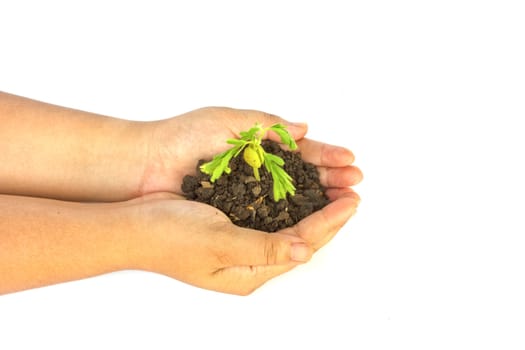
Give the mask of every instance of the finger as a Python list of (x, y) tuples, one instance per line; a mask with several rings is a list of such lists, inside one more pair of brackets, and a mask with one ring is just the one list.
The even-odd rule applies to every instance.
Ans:
[[(303, 240), (298, 237), (277, 233), (270, 234), (254, 230), (240, 228), (230, 234), (222, 236), (220, 246), (227, 247), (217, 255), (222, 267), (214, 271), (212, 283), (216, 283), (215, 288), (212, 284), (209, 287), (218, 291), (232, 294), (247, 295), (251, 293), (269, 280), (292, 269), (296, 266), (310, 259), (314, 250)], [(218, 230), (219, 233), (225, 230)]]
[(303, 139), (298, 142), (299, 149), (301, 152), (302, 158), (306, 161), (314, 164), (318, 166), (337, 167), (342, 167), (350, 165), (353, 163), (355, 158), (353, 153), (349, 150), (343, 147), (331, 145), (324, 143), (307, 139)]
[(299, 263), (306, 262), (311, 258), (313, 251), (311, 247), (302, 239), (296, 236), (277, 233), (270, 234), (260, 231), (234, 226), (232, 227), (231, 223), (225, 223), (229, 229), (223, 229), (217, 230), (217, 241), (214, 242), (215, 252), (219, 260), (220, 267), (239, 266), (250, 266), (281, 265), (293, 262)]
[(325, 191), (326, 194), (330, 201), (334, 201), (342, 197), (353, 197), (357, 203), (358, 204), (359, 204), (361, 200), (359, 195), (352, 189), (347, 187), (343, 188), (330, 188)]
[(349, 219), (355, 213), (358, 203), (354, 195), (350, 194), (343, 196), (332, 202), (320, 210), (307, 217), (294, 226), (278, 232), (286, 234), (295, 234), (309, 243), (315, 250), (319, 249), (332, 239), (339, 230)]
[(319, 179), (322, 185), (326, 187), (346, 187), (355, 185), (362, 181), (363, 175), (361, 171), (358, 167), (354, 166), (348, 166), (344, 167), (333, 168), (329, 167), (318, 167)]

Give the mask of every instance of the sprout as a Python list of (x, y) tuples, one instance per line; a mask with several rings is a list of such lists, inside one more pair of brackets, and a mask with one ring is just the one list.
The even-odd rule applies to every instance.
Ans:
[(205, 163), (200, 166), (201, 171), (211, 176), (210, 182), (214, 182), (224, 173), (230, 174), (229, 162), (232, 158), (237, 156), (244, 150), (243, 157), (246, 163), (252, 167), (255, 179), (260, 182), (259, 168), (264, 164), (267, 171), (271, 174), (273, 182), (273, 196), (275, 201), (286, 198), (287, 193), (294, 196), (295, 190), (291, 176), (283, 170), (284, 161), (281, 157), (266, 152), (260, 144), (267, 131), (271, 130), (278, 134), (281, 139), (282, 143), (286, 144), (291, 150), (295, 150), (297, 145), (283, 124), (275, 124), (267, 128), (263, 128), (262, 124), (257, 123), (256, 125), (247, 131), (240, 132), (240, 137), (237, 139), (230, 139), (226, 142), (234, 146), (226, 151), (214, 156), (210, 162)]

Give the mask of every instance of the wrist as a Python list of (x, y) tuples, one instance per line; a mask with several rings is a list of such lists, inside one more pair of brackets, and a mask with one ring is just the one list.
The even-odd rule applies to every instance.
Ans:
[[(110, 179), (102, 173), (100, 178), (112, 183), (110, 186), (114, 191), (115, 198), (110, 201), (118, 201), (127, 200), (138, 197), (144, 194), (143, 189), (144, 182), (148, 174), (148, 167), (153, 137), (153, 123), (149, 122), (142, 122), (123, 120), (118, 120), (119, 125), (114, 140), (108, 139), (109, 151), (110, 153), (103, 156), (106, 160), (106, 164), (105, 168), (108, 175), (112, 174)], [(100, 153), (104, 154), (104, 150)]]
[(174, 118), (145, 123), (141, 123), (143, 146), (142, 174), (138, 186), (138, 195), (142, 196), (160, 192), (180, 193), (180, 186), (182, 179), (178, 180), (181, 165), (179, 161), (183, 158), (180, 153), (184, 149), (184, 145), (179, 144), (178, 147), (174, 147), (174, 140), (181, 142), (184, 132), (175, 117)]
[(152, 201), (147, 197), (155, 197), (156, 193), (152, 195), (140, 197), (130, 201), (124, 202), (124, 207), (120, 208), (113, 213), (113, 219), (120, 220), (119, 229), (126, 234), (121, 235), (119, 248), (122, 253), (120, 262), (124, 269), (155, 271), (154, 260), (160, 256), (159, 251), (162, 247), (162, 243), (159, 242), (156, 232), (156, 226), (160, 220), (158, 217), (159, 213), (164, 211), (163, 205), (156, 205), (154, 198)]
[(103, 239), (99, 240), (99, 249), (97, 254), (105, 261), (104, 265), (111, 271), (135, 269), (143, 269), (144, 262), (146, 254), (150, 249), (151, 241), (151, 237), (148, 238), (148, 225), (145, 219), (144, 208), (140, 205), (135, 205), (135, 202), (142, 201), (142, 197), (130, 201), (110, 203), (88, 204), (79, 204), (76, 210), (81, 211), (94, 222), (94, 231), (99, 232), (103, 232)]
[(175, 224), (181, 221), (176, 209), (178, 204), (183, 202), (179, 196), (166, 192), (159, 192), (140, 197), (123, 203), (120, 213), (115, 211), (116, 219), (122, 223), (120, 228), (125, 234), (122, 246), (126, 253), (123, 263), (126, 269), (142, 270), (162, 273), (162, 266), (167, 262), (172, 268), (175, 262), (172, 258), (165, 259), (173, 254), (173, 244), (179, 234), (180, 224)]
[(148, 171), (153, 146), (155, 123), (134, 121), (122, 119), (104, 117), (100, 130), (94, 130), (93, 140), (90, 151), (86, 152), (81, 164), (87, 172), (80, 169), (74, 173), (83, 175), (82, 179), (74, 181), (75, 186), (70, 192), (80, 191), (80, 195), (72, 199), (79, 200), (113, 202), (129, 200), (141, 196), (145, 193), (143, 189), (144, 183), (149, 176)]

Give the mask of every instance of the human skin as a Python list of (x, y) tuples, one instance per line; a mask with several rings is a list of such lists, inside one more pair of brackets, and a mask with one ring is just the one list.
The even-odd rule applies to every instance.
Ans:
[(125, 202), (109, 203), (78, 203), (10, 195), (0, 195), (0, 260), (0, 294), (8, 293), (70, 281), (78, 280), (120, 270), (141, 270), (159, 273), (201, 288), (232, 294), (248, 295), (267, 281), (309, 260), (314, 252), (328, 242), (353, 213), (354, 199), (349, 197), (333, 203), (303, 220), (295, 227), (270, 234), (233, 225), (225, 215), (211, 206), (178, 198), (171, 193), (156, 193)]
[[(224, 140), (238, 136), (240, 131), (249, 129), (256, 121), (268, 126), (278, 122), (285, 124), (297, 142), (304, 160), (317, 165), (321, 181), (329, 190), (329, 194), (343, 190), (358, 183), (362, 177), (361, 171), (353, 165), (354, 157), (352, 152), (342, 147), (334, 146), (304, 138), (308, 127), (304, 124), (293, 124), (273, 115), (258, 111), (213, 107), (202, 108), (176, 117), (150, 122), (138, 122), (104, 116), (54, 105), (0, 92), (0, 144), (2, 151), (0, 173), (0, 193), (43, 197), (79, 201), (120, 201), (155, 192), (169, 192), (181, 194), (180, 187), (184, 175), (194, 173), (196, 160), (209, 158), (230, 147)], [(270, 132), (269, 137), (279, 141), (277, 136)]]
[[(306, 261), (332, 238), (353, 214), (359, 202), (359, 196), (349, 187), (359, 182), (362, 176), (360, 170), (352, 165), (353, 155), (349, 150), (305, 139), (306, 125), (289, 123), (277, 117), (262, 112), (219, 108), (204, 108), (177, 117), (151, 122), (132, 122), (48, 104), (0, 92), (0, 145), (2, 149), (0, 175), (0, 233), (0, 294), (85, 278), (123, 269), (134, 269), (158, 272), (199, 287), (228, 293), (244, 295), (249, 294), (270, 279)], [(196, 159), (208, 158), (227, 147), (224, 141), (257, 122), (265, 124), (284, 123), (297, 141), (304, 159), (317, 165), (332, 202), (323, 209), (304, 219), (296, 225), (273, 234), (237, 227), (222, 213), (210, 206), (185, 200), (180, 196), (180, 184), (184, 175), (193, 172)]]

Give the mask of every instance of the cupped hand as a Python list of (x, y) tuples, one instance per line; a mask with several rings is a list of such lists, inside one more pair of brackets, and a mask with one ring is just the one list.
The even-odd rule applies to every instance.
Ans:
[(334, 235), (353, 213), (358, 199), (348, 191), (323, 209), (304, 219), (295, 226), (270, 234), (233, 225), (225, 214), (206, 204), (185, 200), (180, 196), (170, 193), (158, 193), (149, 195), (130, 201), (130, 207), (134, 208), (131, 216), (134, 220), (141, 217), (140, 224), (134, 225), (136, 233), (129, 250), (131, 267), (163, 274), (192, 285), (206, 289), (238, 295), (248, 295), (269, 280), (309, 260), (314, 252), (331, 239)]
[[(308, 129), (305, 123), (295, 124), (273, 115), (258, 111), (223, 108), (203, 108), (180, 116), (155, 123), (151, 133), (148, 162), (143, 182), (142, 193), (168, 192), (172, 195), (181, 194), (180, 186), (185, 175), (195, 173), (197, 159), (208, 159), (231, 146), (225, 142), (228, 138), (238, 137), (240, 131), (247, 130), (257, 122), (267, 125), (278, 123), (285, 124), (296, 141), (304, 160), (315, 165), (319, 171), (320, 181), (326, 188), (331, 203), (291, 227), (270, 235), (262, 232), (237, 227), (220, 211), (204, 204), (186, 201), (171, 201), (167, 207), (185, 214), (179, 224), (184, 226), (184, 239), (192, 244), (182, 245), (182, 251), (174, 241), (172, 253), (168, 248), (165, 255), (166, 259), (161, 265), (165, 274), (204, 288), (239, 294), (248, 294), (270, 279), (289, 270), (310, 257), (309, 249), (316, 251), (329, 242), (354, 213), (361, 198), (350, 188), (362, 180), (362, 174), (359, 168), (353, 165), (354, 155), (349, 149), (304, 138)], [(166, 231), (159, 230), (159, 234), (169, 241), (173, 231), (180, 238), (177, 228)], [(175, 266), (170, 260), (179, 256), (184, 259)], [(269, 132), (268, 137), (279, 142), (278, 136)], [(292, 254), (291, 248), (294, 243), (301, 248)], [(212, 260), (206, 260), (206, 254), (211, 254)], [(301, 259), (297, 252), (302, 252)], [(195, 255), (197, 249), (200, 253)]]
[[(359, 168), (353, 166), (354, 156), (351, 151), (343, 147), (330, 145), (305, 138), (307, 131), (307, 125), (303, 123), (291, 123), (279, 117), (264, 112), (252, 110), (243, 110), (219, 107), (208, 107), (200, 109), (169, 119), (162, 120), (150, 124), (148, 131), (149, 135), (148, 150), (144, 174), (139, 193), (144, 194), (159, 192), (168, 192), (181, 194), (181, 186), (184, 175), (196, 173), (196, 164), (199, 159), (211, 159), (214, 155), (231, 147), (225, 140), (232, 138), (237, 138), (240, 132), (248, 129), (258, 122), (266, 126), (276, 123), (281, 123), (287, 126), (288, 130), (297, 142), (303, 159), (316, 165), (319, 170), (321, 183), (326, 187), (328, 196), (332, 199), (336, 199), (350, 192), (349, 187), (359, 183), (363, 177)], [(280, 141), (276, 134), (270, 131), (267, 136), (276, 141)]]
[(247, 295), (271, 278), (309, 260), (313, 252), (313, 248), (308, 243), (293, 232), (268, 234), (264, 232), (239, 227), (233, 224), (224, 213), (209, 205), (192, 201), (188, 201), (177, 195), (169, 193), (156, 193), (130, 201), (132, 210), (130, 217), (135, 223), (139, 217), (129, 249), (131, 268), (150, 271), (166, 275), (186, 283), (206, 289), (232, 294)]

